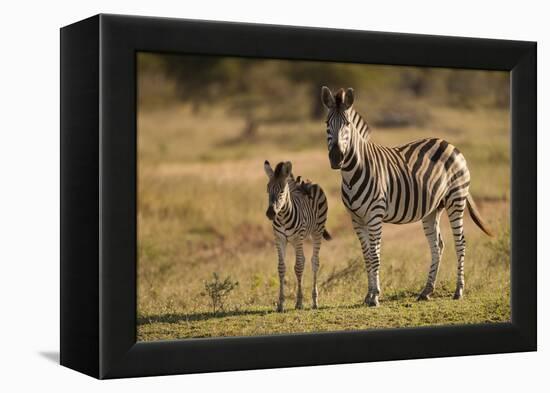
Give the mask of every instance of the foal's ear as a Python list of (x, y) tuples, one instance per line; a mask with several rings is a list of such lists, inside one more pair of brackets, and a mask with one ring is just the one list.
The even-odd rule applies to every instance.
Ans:
[(265, 160), (264, 165), (264, 170), (269, 179), (271, 179), (272, 178), (274, 173), (273, 170), (270, 165), (269, 161)]
[(323, 86), (321, 90), (321, 98), (323, 105), (328, 109), (332, 109), (335, 105), (335, 100), (333, 95), (329, 88), (325, 86)]
[(345, 108), (348, 109), (353, 105), (354, 99), (354, 91), (352, 88), (348, 88), (345, 93), (344, 102)]
[(288, 161), (284, 163), (283, 168), (284, 169), (283, 174), (285, 178), (289, 176), (292, 172), (292, 166), (291, 162)]

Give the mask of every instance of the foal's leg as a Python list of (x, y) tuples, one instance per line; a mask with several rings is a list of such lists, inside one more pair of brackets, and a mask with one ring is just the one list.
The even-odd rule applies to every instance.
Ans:
[(321, 245), (322, 239), (322, 233), (313, 235), (313, 243), (312, 266), (313, 277), (312, 300), (312, 308), (318, 308), (318, 296), (317, 279), (317, 275), (319, 267), (319, 253)]
[(425, 287), (418, 297), (418, 300), (428, 300), (434, 290), (444, 245), (440, 230), (440, 218), (442, 209), (437, 209), (422, 220), (424, 232), (429, 244), (431, 252), (431, 264), (427, 282)]
[(285, 301), (284, 292), (284, 280), (286, 267), (285, 264), (285, 258), (287, 241), (285, 237), (280, 236), (276, 236), (276, 245), (278, 256), (278, 270), (280, 286), (279, 297), (279, 301), (277, 307), (277, 312), (284, 312), (284, 299)]
[(463, 218), (465, 206), (465, 200), (450, 205), (447, 209), (455, 243), (455, 248), (457, 256), (457, 260), (458, 264), (457, 269), (457, 280), (455, 293), (453, 297), (455, 299), (462, 299), (465, 284), (464, 277), (464, 265), (466, 242), (464, 237), (463, 224)]
[(303, 307), (302, 277), (305, 263), (305, 258), (303, 250), (303, 239), (299, 239), (295, 245), (296, 257), (295, 268), (295, 272), (297, 280), (297, 293), (296, 304), (295, 309), (302, 309)]

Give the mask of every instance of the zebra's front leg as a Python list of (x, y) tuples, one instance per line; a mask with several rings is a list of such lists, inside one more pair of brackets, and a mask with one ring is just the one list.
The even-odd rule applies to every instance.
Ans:
[(375, 284), (373, 277), (373, 271), (371, 267), (371, 263), (369, 241), (369, 237), (367, 228), (360, 223), (353, 222), (353, 225), (357, 236), (360, 242), (363, 256), (367, 272), (368, 278), (368, 289), (366, 297), (365, 295), (364, 303), (368, 305), (372, 305), (373, 291)]
[(317, 279), (317, 275), (319, 267), (319, 253), (321, 245), (322, 240), (322, 234), (314, 235), (313, 240), (312, 268), (313, 276), (312, 300), (312, 308), (317, 310), (318, 306), (318, 296)]
[(369, 261), (368, 266), (370, 270), (371, 281), (369, 288), (370, 297), (367, 298), (365, 302), (368, 306), (373, 306), (375, 307), (379, 305), (380, 286), (379, 279), (380, 256), (382, 229), (382, 221), (381, 216), (372, 217), (369, 222), (368, 229), (369, 245), (367, 257)]
[(280, 286), (279, 296), (279, 300), (277, 306), (277, 312), (284, 312), (284, 299), (285, 301), (284, 292), (284, 281), (286, 268), (285, 264), (285, 260), (286, 248), (287, 241), (284, 237), (278, 236), (276, 238), (276, 245), (278, 256), (278, 271)]
[(303, 307), (302, 279), (305, 263), (305, 258), (303, 250), (303, 241), (301, 240), (295, 244), (296, 258), (295, 267), (295, 271), (297, 282), (297, 291), (296, 302), (295, 309), (302, 309)]
[(431, 263), (426, 286), (419, 295), (418, 300), (428, 300), (434, 291), (439, 267), (444, 247), (443, 240), (440, 231), (440, 218), (442, 209), (437, 209), (422, 220), (424, 232), (429, 244), (431, 252)]

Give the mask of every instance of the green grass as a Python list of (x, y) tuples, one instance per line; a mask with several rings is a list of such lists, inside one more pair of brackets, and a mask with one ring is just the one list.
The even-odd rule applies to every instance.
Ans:
[(318, 309), (288, 310), (283, 313), (277, 313), (272, 306), (255, 306), (217, 313), (203, 312), (189, 314), (181, 313), (171, 313), (141, 317), (139, 321), (140, 326), (139, 333), (140, 340), (163, 340), (184, 337), (212, 337), (261, 335), (303, 332), (320, 332), (385, 328), (398, 328), (414, 326), (426, 326), (505, 322), (509, 321), (510, 311), (509, 292), (479, 292), (460, 301), (451, 300), (452, 292), (448, 290), (427, 302), (416, 302), (414, 292), (403, 291), (385, 297), (381, 306), (377, 308), (364, 307), (360, 301), (341, 304), (325, 304)]
[[(340, 200), (340, 174), (329, 168), (323, 122), (310, 121), (264, 125), (253, 141), (241, 138), (242, 120), (229, 115), (221, 108), (195, 114), (185, 106), (175, 106), (140, 111), (138, 119), (138, 287), (137, 332), (139, 341), (199, 337), (259, 335), (269, 334), (497, 322), (510, 321), (509, 214), (510, 163), (508, 112), (503, 110), (472, 110), (430, 107), (429, 123), (421, 127), (374, 129), (373, 137), (376, 142), (387, 145), (397, 145), (422, 137), (435, 136), (447, 139), (463, 152), (468, 162), (472, 178), (471, 191), (485, 219), (497, 235), (494, 239), (487, 238), (467, 216), (465, 223), (467, 245), (465, 269), (466, 279), (465, 299), (453, 302), (456, 260), (447, 218), (442, 219), (442, 229), (446, 245), (433, 301), (418, 303), (415, 299), (425, 282), (430, 264), (430, 252), (420, 224), (384, 225), (380, 276), (382, 292), (379, 309), (367, 308), (361, 304), (368, 288), (358, 241), (352, 229), (349, 216)], [(262, 166), (265, 158), (273, 162), (291, 160), (296, 175), (302, 175), (320, 184), (327, 194), (329, 209), (327, 228), (333, 236), (332, 242), (322, 242), (321, 255), (319, 310), (311, 310), (311, 291), (310, 246), (306, 244), (306, 271), (304, 277), (305, 310), (294, 310), (296, 288), (292, 247), (287, 250), (286, 313), (275, 313), (278, 290), (277, 262), (270, 223), (264, 215), (267, 206), (266, 181)], [(209, 298), (202, 295), (205, 281), (209, 280), (217, 272), (222, 280), (229, 276), (240, 283), (225, 299), (224, 310), (213, 314)]]

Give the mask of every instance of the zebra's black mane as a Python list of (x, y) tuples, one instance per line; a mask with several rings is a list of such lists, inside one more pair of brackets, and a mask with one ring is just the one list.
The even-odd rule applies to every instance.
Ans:
[(367, 121), (355, 108), (351, 108), (351, 121), (354, 125), (356, 130), (363, 138), (367, 138), (370, 136), (371, 130), (369, 125)]
[(299, 192), (313, 199), (315, 187), (319, 187), (317, 184), (308, 179), (304, 179), (300, 176), (299, 176), (294, 180), (295, 182), (295, 189)]

